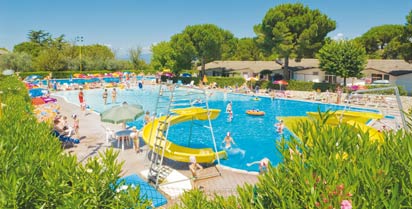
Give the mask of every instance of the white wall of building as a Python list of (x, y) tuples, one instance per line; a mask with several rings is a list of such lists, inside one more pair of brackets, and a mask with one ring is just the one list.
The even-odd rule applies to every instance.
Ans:
[(403, 75), (397, 77), (396, 81), (396, 85), (401, 86), (408, 92), (408, 95), (412, 95), (412, 73)]

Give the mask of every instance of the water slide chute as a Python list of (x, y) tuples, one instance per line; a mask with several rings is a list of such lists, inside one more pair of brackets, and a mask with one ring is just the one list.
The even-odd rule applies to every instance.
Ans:
[[(166, 124), (160, 123), (159, 125), (159, 121), (164, 121), (167, 116), (163, 116), (155, 119), (151, 122), (144, 126), (142, 130), (142, 137), (146, 144), (153, 150), (156, 134), (156, 128), (163, 130), (168, 129), (167, 124), (170, 124), (170, 126), (180, 123), (193, 120), (208, 120), (208, 114), (210, 114), (210, 119), (215, 119), (219, 114), (221, 110), (214, 109), (210, 109), (209, 112), (205, 109), (201, 108), (193, 107), (191, 108), (186, 108), (171, 110), (178, 115), (171, 116), (167, 119)], [(173, 143), (164, 137), (163, 132), (158, 133), (158, 137), (162, 137), (165, 139), (160, 142), (167, 144), (162, 144), (165, 148), (164, 152), (164, 156), (170, 159), (181, 162), (190, 162), (190, 156), (195, 156), (198, 163), (213, 163), (218, 156), (220, 160), (221, 159), (227, 158), (227, 154), (224, 150), (216, 153), (212, 148), (193, 148), (181, 146)]]

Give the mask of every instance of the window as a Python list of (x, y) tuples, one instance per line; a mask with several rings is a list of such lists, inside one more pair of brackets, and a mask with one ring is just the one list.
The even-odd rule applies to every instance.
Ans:
[(315, 76), (319, 75), (319, 72), (313, 72), (313, 75), (317, 75)]
[(325, 81), (328, 83), (333, 83), (331, 84), (336, 83), (336, 76), (331, 74), (326, 73), (325, 76)]
[(372, 79), (372, 82), (376, 80), (382, 80), (382, 74), (373, 74), (371, 75)]
[(391, 80), (389, 79), (390, 75), (386, 74), (385, 73), (383, 81), (384, 80)]

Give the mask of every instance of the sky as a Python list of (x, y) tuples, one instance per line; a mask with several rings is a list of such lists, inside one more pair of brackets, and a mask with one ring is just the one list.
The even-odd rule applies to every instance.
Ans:
[(223, 29), (231, 31), (235, 37), (239, 38), (256, 36), (253, 30), (253, 26), (260, 23), (269, 9), (279, 4), (299, 2), (313, 9), (318, 9), (336, 22), (337, 28), (327, 35), (333, 38), (340, 38), (351, 39), (361, 35), (372, 27), (387, 24), (405, 24), (407, 15), (412, 9), (412, 0), (406, 0), (271, 0), (0, 0), (0, 46), (12, 50), (14, 45), (27, 41), (27, 35), (30, 30), (43, 30), (50, 33), (54, 38), (64, 34), (67, 41), (74, 42), (77, 36), (82, 36), (84, 41), (76, 44), (103, 44), (109, 46), (115, 53), (119, 57), (127, 56), (129, 49), (139, 47), (143, 48), (143, 53), (150, 53), (150, 46), (163, 41), (169, 41), (172, 35), (182, 32), (186, 26), (207, 23), (214, 24)]

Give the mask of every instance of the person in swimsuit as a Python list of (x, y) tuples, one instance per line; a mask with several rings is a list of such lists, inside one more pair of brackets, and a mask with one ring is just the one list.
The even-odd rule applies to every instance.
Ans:
[(268, 167), (270, 163), (269, 159), (268, 158), (264, 158), (260, 161), (259, 165), (259, 169), (260, 173), (268, 172), (267, 171)]
[(83, 89), (81, 88), (78, 94), (79, 104), (80, 102), (80, 108), (82, 112), (85, 112), (86, 108), (86, 102), (85, 102)]
[(268, 167), (270, 164), (270, 160), (266, 157), (265, 157), (259, 161), (255, 161), (250, 163), (245, 164), (248, 166), (251, 166), (255, 164), (259, 164), (259, 173), (262, 174), (266, 172), (267, 172)]
[(226, 109), (226, 113), (228, 113), (232, 112), (232, 102), (231, 101), (227, 104)]
[(230, 132), (227, 132), (227, 134), (224, 139), (222, 143), (225, 143), (225, 148), (227, 149), (231, 148), (232, 143), (234, 145), (235, 145), (235, 141), (233, 139), (230, 134)]
[(149, 111), (146, 111), (144, 118), (145, 125), (151, 122), (151, 118), (150, 113)]
[(203, 168), (198, 162), (197, 164), (196, 157), (194, 156), (190, 156), (190, 159), (189, 157), (191, 164), (190, 163), (189, 168), (191, 172), (193, 177), (196, 178), (198, 173), (199, 168), (201, 171)]
[(135, 128), (137, 127), (132, 127), (132, 134), (131, 132), (130, 137), (133, 141), (133, 143), (136, 153), (139, 153), (140, 151), (139, 135), (139, 133), (137, 129)]
[(116, 99), (117, 95), (116, 88), (113, 88), (112, 93), (112, 102), (113, 104), (116, 103)]
[(283, 120), (280, 120), (279, 123), (276, 123), (275, 126), (277, 132), (281, 134), (283, 133), (284, 125)]
[(74, 121), (73, 124), (73, 129), (77, 137), (79, 137), (79, 119), (76, 114), (73, 114), (72, 117)]
[(107, 101), (108, 93), (106, 88), (103, 93), (103, 98), (105, 106), (107, 103)]

